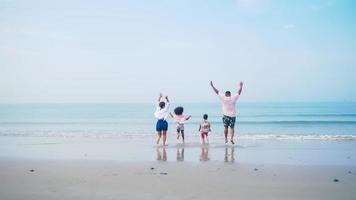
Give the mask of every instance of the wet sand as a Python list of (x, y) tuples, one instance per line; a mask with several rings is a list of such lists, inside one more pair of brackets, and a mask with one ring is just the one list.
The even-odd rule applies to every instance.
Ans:
[(260, 164), (234, 164), (222, 162), (164, 162), (164, 160), (153, 161), (131, 162), (95, 160), (73, 160), (0, 158), (0, 199), (9, 200), (15, 199), (40, 200), (56, 199), (60, 200), (73, 199), (86, 200), (95, 199), (99, 200), (114, 199), (236, 199), (349, 199), (356, 199), (356, 167), (348, 166), (307, 166)]

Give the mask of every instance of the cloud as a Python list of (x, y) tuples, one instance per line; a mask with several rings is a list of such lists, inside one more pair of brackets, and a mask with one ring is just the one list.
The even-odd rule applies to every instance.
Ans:
[(282, 27), (285, 29), (294, 29), (296, 26), (295, 25), (290, 23), (291, 24), (287, 24)]

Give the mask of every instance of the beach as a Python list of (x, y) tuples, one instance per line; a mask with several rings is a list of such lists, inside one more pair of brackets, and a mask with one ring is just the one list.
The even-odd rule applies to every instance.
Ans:
[(356, 4), (356, 0), (276, 1), (240, 0), (226, 1), (184, 0), (132, 1), (128, 0), (86, 1), (0, 0), (0, 102), (0, 200), (236, 200), (356, 200)]
[(0, 140), (2, 144), (0, 148), (0, 179), (6, 181), (1, 181), (0, 190), (0, 199), (101, 199), (229, 199), (233, 198), (242, 199), (356, 199), (356, 194), (354, 190), (356, 186), (355, 141), (309, 141), (283, 140), (279, 141), (261, 140), (257, 141), (242, 139), (235, 145), (225, 144), (221, 141), (214, 141), (208, 145), (204, 145), (191, 141), (184, 144), (176, 143), (174, 137), (169, 138), (169, 145), (165, 147), (152, 144), (153, 138), (83, 138), (73, 137), (63, 138), (2, 136)]
[[(193, 117), (186, 125), (186, 143), (177, 140), (174, 128), (175, 124), (169, 119), (168, 146), (156, 145), (153, 127), (155, 122), (152, 116), (153, 105), (102, 104), (104, 105), (0, 105), (0, 199), (8, 200), (17, 199), (56, 199), (60, 200), (73, 199), (232, 199), (356, 199), (356, 175), (356, 128), (354, 104), (290, 104), (240, 104), (241, 115), (237, 118), (237, 136), (234, 145), (224, 143), (219, 104), (187, 104), (187, 109)], [(203, 112), (209, 113), (213, 131), (209, 135), (209, 144), (201, 145), (197, 129)]]
[(113, 199), (239, 199), (356, 199), (356, 194), (354, 190), (356, 186), (356, 167), (330, 166), (259, 165), (243, 164), (232, 165), (216, 162), (207, 164), (181, 163), (96, 161), (44, 160), (0, 159), (0, 176), (1, 180), (0, 199), (27, 199), (31, 200), (52, 199), (98, 199), (102, 200)]

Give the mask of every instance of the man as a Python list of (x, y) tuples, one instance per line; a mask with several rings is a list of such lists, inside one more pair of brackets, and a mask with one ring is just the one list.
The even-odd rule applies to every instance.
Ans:
[(242, 91), (243, 83), (241, 80), (240, 84), (240, 88), (236, 94), (232, 96), (230, 91), (226, 91), (224, 96), (219, 94), (219, 90), (214, 86), (212, 81), (210, 81), (210, 84), (215, 93), (217, 94), (222, 102), (223, 106), (223, 121), (224, 127), (225, 143), (229, 142), (228, 141), (227, 139), (228, 133), (228, 129), (230, 128), (231, 139), (230, 140), (233, 145), (234, 143), (234, 139), (233, 141), (234, 135), (234, 129), (236, 118), (236, 103)]

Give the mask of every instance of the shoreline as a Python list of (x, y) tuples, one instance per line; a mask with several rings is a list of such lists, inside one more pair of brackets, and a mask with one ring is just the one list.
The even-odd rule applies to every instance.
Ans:
[[(97, 132), (89, 133), (72, 133), (68, 132), (56, 133), (51, 133), (47, 132), (41, 133), (4, 133), (0, 132), (0, 137), (26, 137), (49, 138), (82, 138), (111, 139), (124, 139), (130, 137), (147, 138), (149, 139), (155, 136), (156, 133), (152, 132), (146, 133), (128, 133), (124, 134), (120, 133), (102, 133), (98, 134)], [(332, 135), (322, 134), (311, 134), (307, 135), (301, 134), (295, 134), (291, 135), (283, 134), (239, 134), (235, 136), (235, 140), (277, 140), (306, 141), (310, 140), (319, 141), (356, 141), (356, 135), (350, 134), (337, 135), (337, 134)], [(213, 138), (217, 140), (222, 140), (224, 137), (221, 132), (220, 134), (215, 133), (213, 134), (209, 134), (209, 138)], [(194, 141), (198, 141), (201, 133), (195, 133), (190, 135), (185, 136), (190, 139), (193, 138)], [(169, 132), (168, 135), (169, 138), (175, 138), (175, 132)]]
[(211, 138), (209, 145), (203, 145), (198, 142), (187, 142), (184, 144), (179, 143), (171, 137), (168, 141), (168, 146), (155, 145), (153, 137), (147, 138), (134, 137), (120, 138), (62, 138), (40, 137), (7, 137), (0, 137), (0, 158), (48, 159), (49, 160), (92, 160), (135, 161), (151, 161), (164, 160), (168, 162), (227, 162), (241, 164), (254, 164), (258, 163), (273, 164), (312, 165), (325, 165), (356, 166), (356, 141), (329, 141), (325, 140), (321, 141), (307, 140), (303, 141), (287, 140), (237, 140), (237, 144), (233, 145), (229, 144), (224, 144), (223, 140)]

